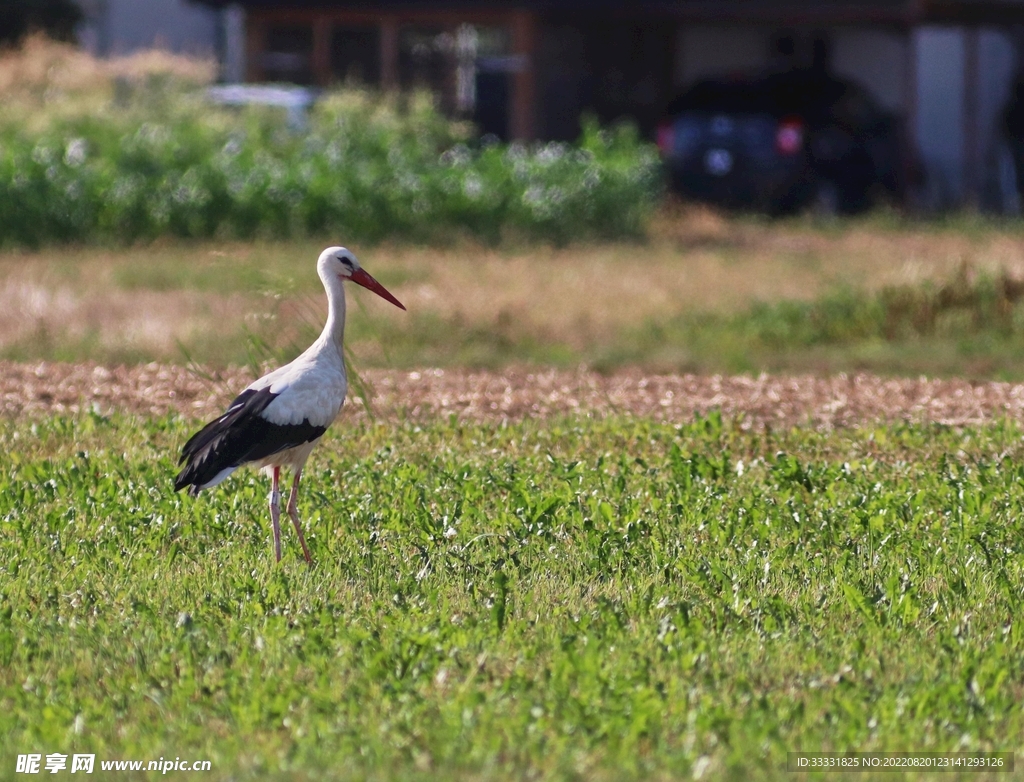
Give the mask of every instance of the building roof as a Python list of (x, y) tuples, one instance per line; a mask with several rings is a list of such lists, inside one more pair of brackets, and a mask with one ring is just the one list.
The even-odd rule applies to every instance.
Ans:
[(192, 0), (199, 3), (221, 7), (236, 3), (250, 9), (359, 11), (363, 12), (442, 11), (492, 12), (518, 9), (533, 10), (544, 15), (560, 15), (571, 13), (622, 15), (732, 22), (794, 23), (805, 20), (810, 23), (845, 22), (911, 23), (927, 21), (1004, 24), (1024, 22), (1024, 0), (783, 0), (779, 1), (765, 0), (519, 0), (515, 3), (482, 0)]

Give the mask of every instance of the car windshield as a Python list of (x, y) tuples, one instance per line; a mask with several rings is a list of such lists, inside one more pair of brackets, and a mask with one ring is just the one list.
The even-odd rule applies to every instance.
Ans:
[(855, 105), (860, 109), (857, 113), (877, 113), (873, 103), (862, 90), (852, 83), (812, 69), (789, 71), (756, 78), (710, 79), (695, 84), (675, 100), (666, 111), (670, 115), (688, 112), (766, 114), (781, 118), (791, 115), (799, 116), (810, 122), (824, 119), (846, 104)]
[(688, 111), (737, 113), (744, 112), (759, 113), (767, 110), (768, 104), (765, 93), (758, 82), (717, 80), (706, 80), (696, 84), (675, 100), (668, 110), (671, 115)]

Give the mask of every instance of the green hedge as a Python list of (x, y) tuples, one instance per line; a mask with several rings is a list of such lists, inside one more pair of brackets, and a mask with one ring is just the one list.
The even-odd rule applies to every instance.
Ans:
[(154, 239), (159, 236), (243, 238), (330, 234), (346, 241), (373, 241), (391, 237), (436, 242), (463, 233), (491, 242), (507, 236), (562, 242), (580, 238), (610, 238), (640, 235), (658, 197), (660, 178), (656, 151), (627, 127), (603, 131), (590, 122), (578, 144), (492, 145), (465, 139), (424, 100), (411, 100), (405, 105), (357, 94), (339, 94), (320, 101), (303, 133), (289, 131), (281, 114), (272, 110), (219, 110), (195, 98), (181, 97), (55, 120), (32, 133), (19, 123), (0, 124), (0, 243), (33, 246), (50, 242)]

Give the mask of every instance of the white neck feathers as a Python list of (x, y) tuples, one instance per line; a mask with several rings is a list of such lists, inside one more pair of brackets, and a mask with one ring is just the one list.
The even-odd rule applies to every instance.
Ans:
[(346, 314), (346, 300), (343, 281), (340, 277), (329, 272), (320, 275), (328, 297), (328, 316), (324, 328), (318, 341), (325, 346), (335, 346), (340, 357), (343, 352), (343, 343)]

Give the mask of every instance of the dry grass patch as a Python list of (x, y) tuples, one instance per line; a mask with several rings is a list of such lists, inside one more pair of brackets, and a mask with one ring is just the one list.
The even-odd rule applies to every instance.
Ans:
[(577, 345), (613, 335), (624, 327), (693, 311), (736, 311), (757, 302), (812, 299), (840, 285), (875, 291), (887, 285), (949, 278), (964, 262), (983, 272), (1005, 270), (1015, 277), (1024, 276), (1024, 244), (1015, 232), (994, 229), (973, 233), (927, 229), (886, 230), (869, 219), (847, 222), (827, 231), (808, 221), (773, 223), (731, 219), (698, 207), (663, 211), (648, 242), (493, 250), (470, 246), (447, 250), (428, 248), (371, 248), (361, 254), (374, 268), (393, 269), (409, 278), (398, 289), (416, 310), (467, 323), (494, 323), (506, 318), (554, 339)]
[[(744, 429), (784, 428), (807, 425), (826, 430), (881, 421), (935, 423), (951, 426), (986, 425), (1003, 419), (1024, 420), (1024, 385), (998, 382), (975, 383), (959, 380), (887, 379), (871, 375), (815, 377), (657, 375), (631, 369), (606, 375), (590, 371), (533, 370), (520, 367), (499, 372), (431, 369), (413, 371), (367, 370), (363, 374), (373, 415), (384, 420), (438, 421), (454, 416), (457, 420), (484, 422), (555, 418), (573, 414), (585, 417), (632, 416), (681, 424), (717, 410)], [(104, 415), (127, 413), (155, 417), (177, 412), (189, 418), (206, 419), (219, 415), (227, 403), (254, 378), (248, 370), (237, 368), (207, 372), (174, 365), (150, 364), (131, 367), (109, 367), (88, 363), (17, 363), (0, 361), (0, 415), (10, 417), (79, 414), (89, 410)], [(344, 418), (363, 418), (367, 412), (366, 400), (352, 393), (345, 409)]]
[[(877, 216), (825, 226), (804, 220), (771, 223), (748, 219), (728, 219), (708, 210), (675, 208), (662, 212), (647, 242), (490, 248), (464, 242), (441, 248), (400, 245), (354, 247), (366, 266), (406, 303), (410, 315), (382, 310), (368, 297), (351, 297), (349, 338), (356, 354), (372, 364), (389, 364), (395, 345), (409, 344), (399, 363), (413, 365), (422, 339), (437, 343), (420, 363), (459, 361), (458, 340), (493, 338), (479, 349), (491, 366), (518, 360), (546, 360), (542, 346), (558, 345), (581, 357), (617, 344), (632, 329), (699, 312), (737, 312), (758, 302), (813, 299), (840, 286), (873, 291), (888, 285), (947, 279), (965, 262), (982, 271), (1008, 270), (1013, 276), (1024, 276), (1024, 246), (1014, 227), (987, 227), (965, 230), (927, 226), (895, 228)], [(251, 358), (253, 339), (287, 353), (318, 329), (326, 307), (312, 264), (323, 245), (338, 238), (282, 243), (166, 243), (143, 248), (63, 248), (0, 254), (0, 287), (9, 306), (0, 315), (0, 355), (22, 358), (182, 361), (186, 354), (207, 364), (244, 363)]]

